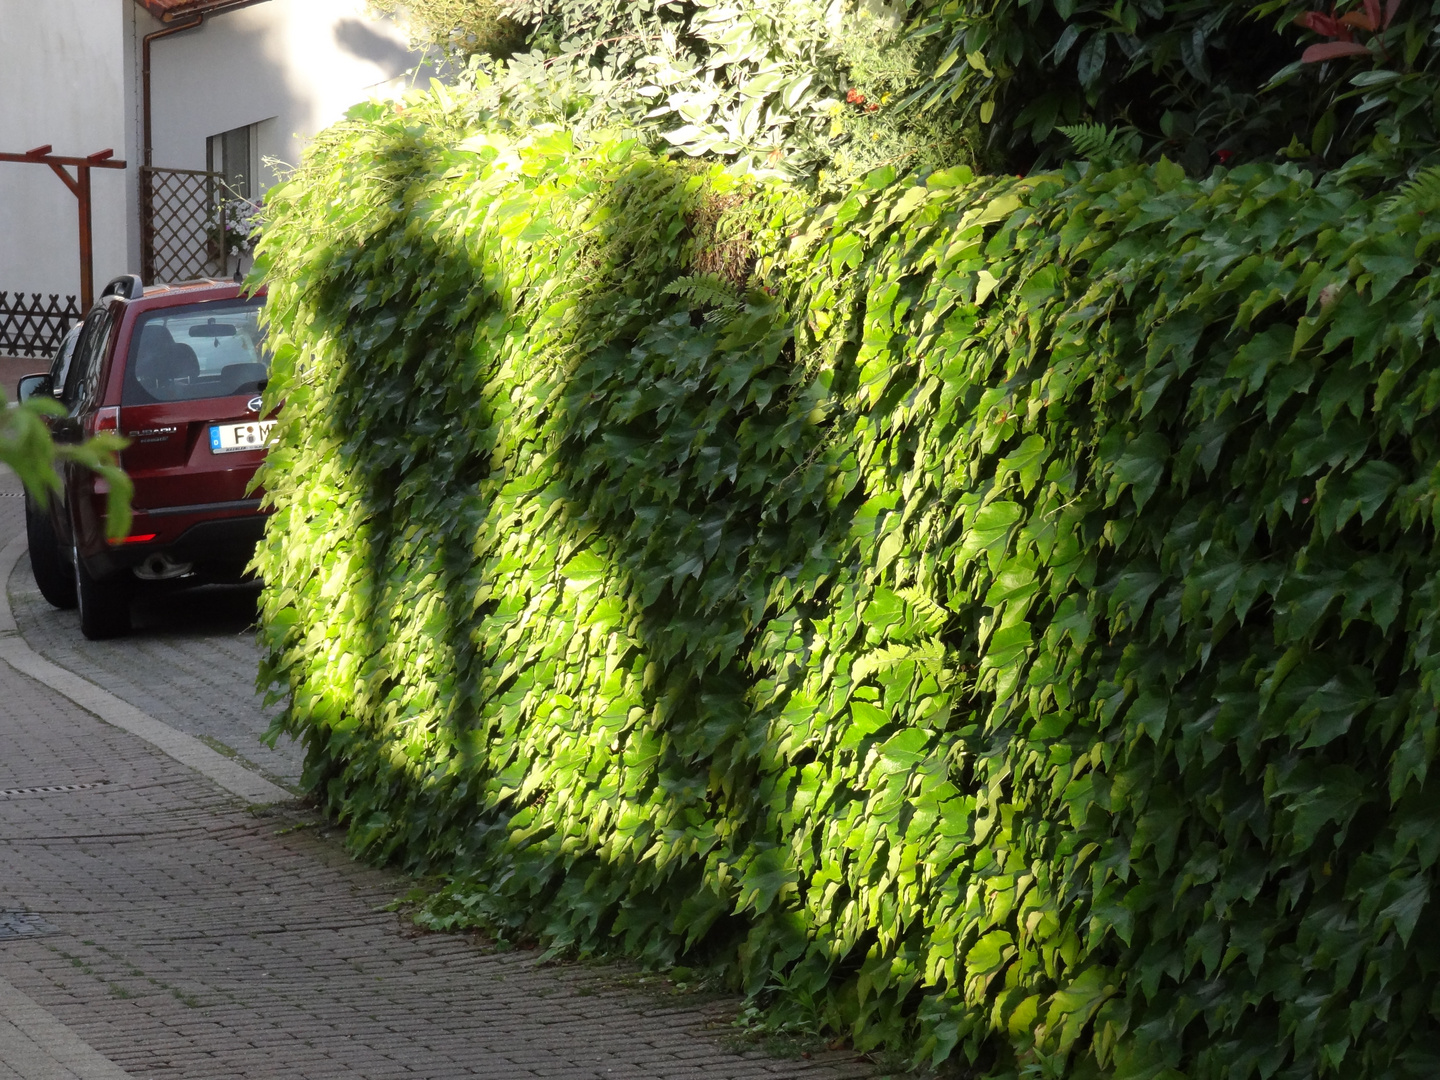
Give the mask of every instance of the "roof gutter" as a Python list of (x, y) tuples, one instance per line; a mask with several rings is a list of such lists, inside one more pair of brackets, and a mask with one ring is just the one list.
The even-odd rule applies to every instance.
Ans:
[(264, 0), (188, 0), (177, 5), (173, 9), (155, 0), (136, 0), (144, 7), (161, 23), (170, 24), (182, 19), (187, 19), (194, 14), (204, 14), (219, 13), (234, 8), (264, 2)]

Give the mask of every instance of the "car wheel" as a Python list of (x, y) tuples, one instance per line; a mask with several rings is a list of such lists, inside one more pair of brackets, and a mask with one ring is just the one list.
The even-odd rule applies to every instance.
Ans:
[(77, 551), (72, 548), (73, 575), (79, 610), (81, 630), (86, 639), (99, 640), (122, 636), (130, 631), (130, 582), (122, 576), (100, 581), (93, 578), (86, 569)]
[(64, 610), (75, 608), (77, 601), (74, 576), (61, 553), (48, 511), (42, 509), (27, 496), (25, 502), (26, 526), (30, 563), (34, 579), (43, 597), (54, 607)]

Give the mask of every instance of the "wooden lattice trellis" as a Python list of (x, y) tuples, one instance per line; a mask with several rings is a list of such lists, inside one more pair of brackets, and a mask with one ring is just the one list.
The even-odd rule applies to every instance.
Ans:
[(81, 315), (76, 296), (63, 297), (58, 294), (48, 294), (48, 304), (40, 294), (31, 293), (27, 302), (25, 293), (0, 292), (0, 355), (19, 356), (47, 356), (51, 354), (67, 330)]
[(225, 226), (221, 203), (223, 175), (204, 171), (141, 167), (142, 217), (142, 278), (147, 285), (224, 274)]

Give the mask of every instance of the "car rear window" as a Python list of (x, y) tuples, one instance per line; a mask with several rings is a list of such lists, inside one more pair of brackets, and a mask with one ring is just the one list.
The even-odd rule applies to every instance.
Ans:
[(121, 403), (128, 405), (197, 400), (260, 392), (269, 376), (269, 359), (258, 323), (262, 299), (217, 301), (160, 310), (141, 315), (132, 333)]

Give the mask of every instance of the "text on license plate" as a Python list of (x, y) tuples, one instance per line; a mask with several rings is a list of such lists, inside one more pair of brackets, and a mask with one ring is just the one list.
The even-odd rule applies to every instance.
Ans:
[(269, 443), (271, 432), (277, 421), (275, 420), (213, 425), (210, 428), (210, 446), (212, 453), (218, 454), (263, 448)]

